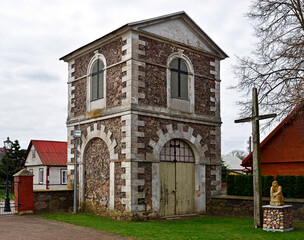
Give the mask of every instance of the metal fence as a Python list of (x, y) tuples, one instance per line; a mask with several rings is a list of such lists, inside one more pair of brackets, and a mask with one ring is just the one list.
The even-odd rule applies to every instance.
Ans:
[[(19, 209), (18, 203), (16, 206), (15, 203), (15, 197), (16, 197), (14, 193), (14, 183), (9, 183), (8, 188), (9, 193), (9, 197), (6, 201), (6, 191), (7, 187), (5, 183), (0, 183), (0, 215), (4, 215), (18, 213), (18, 207)], [(18, 184), (15, 185), (18, 186)]]

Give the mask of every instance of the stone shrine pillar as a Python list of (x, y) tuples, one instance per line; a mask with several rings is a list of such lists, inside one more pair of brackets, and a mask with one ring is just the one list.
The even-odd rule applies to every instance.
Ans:
[(265, 205), (263, 207), (264, 211), (263, 222), (263, 230), (270, 231), (281, 231), (279, 232), (292, 231), (293, 229), (293, 222), (292, 213), (291, 208), (292, 210), (292, 205), (277, 206)]
[(291, 231), (293, 230), (293, 226), (292, 211), (291, 212), (292, 205), (284, 205), (284, 200), (282, 188), (278, 183), (277, 181), (273, 181), (272, 183), (272, 187), (270, 189), (270, 205), (267, 205), (263, 206), (264, 210), (263, 223), (263, 230), (270, 231), (278, 231), (282, 232), (287, 231)]
[(21, 214), (33, 213), (34, 204), (33, 197), (33, 174), (27, 170), (23, 169), (14, 175), (14, 183), (15, 203), (15, 211)]

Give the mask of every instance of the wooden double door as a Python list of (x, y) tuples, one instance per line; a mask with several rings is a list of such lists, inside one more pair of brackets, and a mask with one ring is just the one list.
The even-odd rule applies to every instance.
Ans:
[(194, 181), (195, 171), (193, 162), (167, 162), (163, 161), (165, 162), (160, 162), (160, 181), (161, 187), (160, 210), (160, 215), (163, 216), (180, 215), (193, 213), (194, 209)]

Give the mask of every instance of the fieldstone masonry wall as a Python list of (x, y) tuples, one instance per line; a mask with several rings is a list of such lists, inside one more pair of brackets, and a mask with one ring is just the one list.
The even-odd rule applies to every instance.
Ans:
[(281, 232), (285, 231), (289, 231), (293, 230), (293, 220), (291, 208), (292, 207), (291, 205), (279, 206), (272, 206), (268, 205), (263, 207), (264, 212), (263, 217), (263, 230), (269, 231), (281, 231)]
[[(210, 201), (211, 196), (217, 194), (220, 190), (220, 127), (221, 123), (219, 110), (220, 102), (220, 89), (219, 60), (211, 54), (207, 54), (194, 48), (150, 36), (141, 31), (127, 31), (99, 44), (94, 44), (69, 61), (69, 78), (68, 82), (69, 108), (67, 124), (68, 130), (68, 175), (69, 187), (73, 182), (74, 142), (72, 131), (80, 128), (83, 134), (79, 147), (79, 166), (80, 200), (85, 210), (112, 217), (123, 218), (133, 217), (148, 218), (158, 216), (160, 199), (159, 156), (162, 147), (170, 140), (176, 138), (182, 139), (188, 143), (195, 155), (195, 212), (202, 213), (206, 212), (206, 202)], [(168, 58), (176, 55), (187, 59), (192, 68), (189, 74), (190, 109), (181, 109), (171, 107), (168, 98)], [(88, 66), (93, 62), (97, 55), (102, 55), (106, 62), (106, 104), (100, 109), (90, 109), (89, 92), (88, 86), (89, 78)], [(100, 189), (95, 189), (98, 184)]]
[[(225, 216), (246, 217), (253, 217), (254, 208), (253, 203), (253, 197), (237, 196), (226, 196), (213, 196), (207, 206), (207, 214), (215, 216)], [(284, 203), (288, 205), (292, 205), (291, 209), (294, 221), (299, 221), (304, 222), (304, 199), (291, 199), (285, 198)], [(262, 205), (268, 205), (270, 200), (271, 199), (263, 197)]]
[(34, 190), (34, 212), (37, 213), (45, 213), (64, 212), (72, 212), (73, 208), (73, 190)]

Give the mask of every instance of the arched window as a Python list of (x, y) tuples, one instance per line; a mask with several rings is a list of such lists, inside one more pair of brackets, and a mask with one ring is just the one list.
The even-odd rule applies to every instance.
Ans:
[(168, 109), (176, 110), (178, 111), (185, 112), (194, 113), (194, 103), (195, 105), (194, 99), (195, 95), (194, 88), (194, 71), (193, 66), (190, 59), (181, 51), (172, 53), (168, 58), (167, 63), (167, 105)]
[(173, 139), (169, 141), (163, 146), (163, 147), (160, 154), (160, 161), (175, 162), (180, 162), (193, 163), (194, 161), (194, 156), (192, 150), (188, 144), (184, 141), (179, 139)]
[(104, 98), (104, 64), (101, 60), (97, 60), (94, 64), (92, 69), (91, 76), (91, 101), (99, 99)]
[(186, 64), (183, 59), (179, 58), (176, 58), (171, 61), (170, 65), (171, 77), (171, 97), (186, 100), (188, 100), (188, 69)]

